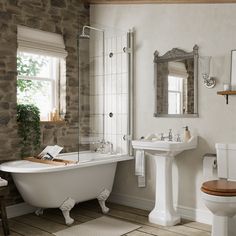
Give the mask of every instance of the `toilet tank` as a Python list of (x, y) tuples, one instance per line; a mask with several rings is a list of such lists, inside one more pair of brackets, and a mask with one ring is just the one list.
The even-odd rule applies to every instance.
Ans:
[(236, 144), (229, 144), (217, 143), (216, 146), (217, 157), (218, 175), (219, 178), (225, 178), (233, 180), (236, 180)]

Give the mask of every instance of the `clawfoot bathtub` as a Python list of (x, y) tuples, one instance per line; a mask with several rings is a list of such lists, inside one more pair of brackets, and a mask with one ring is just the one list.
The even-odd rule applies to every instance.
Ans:
[[(74, 221), (70, 216), (70, 211), (77, 203), (97, 198), (104, 214), (110, 210), (106, 207), (105, 203), (112, 189), (117, 163), (117, 162), (130, 160), (134, 158), (126, 155), (112, 155), (87, 152), (79, 152), (79, 163), (62, 166), (56, 166), (32, 162), (25, 160), (13, 161), (4, 163), (0, 166), (0, 170), (11, 173), (16, 186), (23, 198), (25, 202), (40, 209), (35, 212), (39, 215), (43, 213), (43, 208), (60, 208), (65, 218), (66, 225), (71, 225)], [(69, 160), (78, 161), (78, 153), (67, 153), (59, 155), (59, 158)]]

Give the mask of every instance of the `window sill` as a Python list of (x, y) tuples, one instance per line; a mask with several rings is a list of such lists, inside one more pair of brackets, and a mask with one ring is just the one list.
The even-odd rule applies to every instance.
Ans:
[(59, 121), (40, 121), (40, 124), (55, 124), (58, 125), (56, 124), (61, 125), (67, 124), (67, 121), (65, 120), (61, 120)]

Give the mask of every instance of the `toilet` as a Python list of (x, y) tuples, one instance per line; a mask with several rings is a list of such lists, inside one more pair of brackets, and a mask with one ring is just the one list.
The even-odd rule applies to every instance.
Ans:
[(203, 200), (206, 206), (213, 214), (212, 232), (211, 236), (236, 236), (236, 222), (234, 218), (233, 218), (236, 214), (236, 144), (226, 144), (218, 143), (216, 144), (217, 160), (217, 170), (219, 179), (205, 182), (203, 183), (201, 188)]

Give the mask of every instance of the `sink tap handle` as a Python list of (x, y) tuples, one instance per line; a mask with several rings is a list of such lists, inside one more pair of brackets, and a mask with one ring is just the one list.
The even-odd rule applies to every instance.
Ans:
[(164, 133), (160, 133), (161, 137), (160, 136), (161, 141), (164, 141)]
[(175, 135), (177, 136), (176, 140), (177, 142), (181, 142), (180, 134)]

